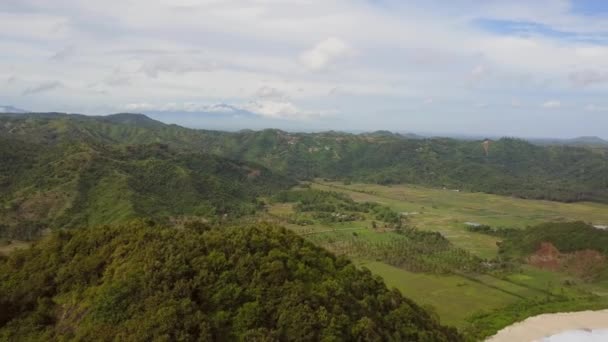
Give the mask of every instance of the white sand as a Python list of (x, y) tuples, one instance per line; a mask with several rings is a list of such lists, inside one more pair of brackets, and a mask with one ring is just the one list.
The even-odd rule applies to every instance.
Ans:
[(543, 339), (543, 342), (604, 342), (608, 341), (608, 330), (593, 330), (589, 331), (585, 330), (573, 330), (562, 333)]
[(546, 337), (572, 330), (587, 330), (608, 329), (608, 310), (602, 310), (600, 311), (588, 311), (548, 314), (544, 314), (528, 318), (521, 322), (516, 323), (501, 330), (495, 335), (485, 340), (488, 342), (509, 342), (518, 341), (522, 342), (539, 341)]

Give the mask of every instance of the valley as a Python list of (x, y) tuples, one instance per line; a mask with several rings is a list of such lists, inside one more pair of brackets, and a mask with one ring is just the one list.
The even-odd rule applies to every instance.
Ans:
[(608, 68), (608, 1), (576, 0), (513, 1), (279, 0), (58, 0), (0, 0), (0, 342), (41, 341), (216, 342), (596, 342), (608, 339)]
[(319, 180), (311, 184), (313, 188), (343, 192), (357, 201), (370, 201), (385, 205), (398, 212), (407, 214), (408, 221), (419, 229), (439, 232), (455, 244), (483, 258), (494, 258), (497, 252), (496, 239), (487, 235), (472, 233), (467, 230), (467, 222), (496, 227), (522, 228), (546, 222), (582, 221), (597, 224), (608, 222), (608, 205), (590, 202), (564, 203), (549, 201), (520, 199), (520, 198), (425, 187), (413, 185), (399, 185), (385, 186), (373, 184), (357, 184), (345, 185), (341, 182), (324, 182)]
[[(599, 148), (535, 145), (509, 137), (491, 143), (438, 138), (417, 140), (384, 132), (353, 134), (336, 132), (292, 133), (275, 130), (228, 132), (197, 130), (161, 123), (142, 115), (120, 114), (103, 117), (38, 113), (0, 115), (0, 267), (11, 269), (0, 282), (7, 294), (0, 301), (15, 309), (15, 314), (0, 320), (0, 336), (35, 336), (39, 333), (50, 334), (54, 325), (65, 324), (85, 335), (93, 331), (82, 321), (63, 323), (53, 314), (59, 305), (66, 305), (66, 295), (86, 300), (80, 310), (110, 305), (116, 298), (95, 296), (97, 286), (113, 291), (132, 291), (108, 275), (98, 273), (96, 263), (105, 251), (104, 232), (110, 230), (118, 243), (133, 228), (134, 256), (125, 256), (117, 244), (116, 259), (131, 263), (138, 253), (150, 253), (134, 241), (160, 228), (168, 236), (179, 231), (181, 242), (208, 230), (216, 241), (233, 238), (222, 231), (249, 231), (248, 248), (255, 249), (284, 234), (279, 227), (287, 227), (286, 238), (296, 244), (305, 243), (358, 270), (352, 277), (381, 284), (360, 298), (387, 290), (408, 302), (423, 315), (428, 333), (454, 340), (481, 340), (517, 321), (542, 313), (608, 308), (607, 231), (599, 229), (608, 224), (606, 150)], [(61, 272), (85, 272), (87, 291), (69, 290), (72, 281), (52, 278), (30, 280), (43, 287), (48, 282), (50, 297), (35, 303), (21, 292), (19, 284), (27, 279), (20, 264), (39, 268), (45, 254), (77, 262)], [(300, 314), (316, 312), (311, 320), (332, 336), (384, 336), (389, 332), (425, 339), (409, 330), (375, 316), (352, 316), (352, 330), (326, 320), (326, 313), (312, 302)], [(272, 291), (294, 279), (307, 283), (314, 280), (307, 275), (318, 271), (336, 279), (341, 277), (323, 256), (304, 272), (294, 260), (288, 265), (282, 256), (293, 251), (275, 249), (262, 251), (251, 261), (260, 263), (253, 275), (262, 279), (287, 268), (294, 274), (279, 279)], [(261, 310), (252, 296), (236, 297), (232, 307), (218, 308), (202, 331), (212, 334), (233, 333), (234, 338), (256, 334), (252, 310)], [(177, 260), (158, 255), (159, 265), (166, 265), (167, 276), (193, 284), (191, 277), (198, 268), (180, 274), (182, 267), (191, 267), (182, 249)], [(66, 254), (53, 248), (66, 242), (78, 243), (79, 239), (93, 239), (96, 248)], [(194, 310), (205, 312), (196, 292), (203, 286), (200, 282), (181, 292), (191, 299)], [(284, 309), (277, 302), (263, 309), (274, 323)], [(265, 336), (287, 336), (273, 323), (263, 327)], [(47, 328), (14, 330), (30, 319)], [(259, 285), (241, 281), (234, 291), (249, 291)], [(136, 310), (145, 310), (127, 296), (123, 304)], [(218, 296), (227, 295), (211, 283), (207, 289)], [(84, 315), (87, 323), (100, 324), (99, 317)], [(263, 261), (268, 252), (282, 261)], [(209, 264), (208, 275), (222, 270)], [(79, 258), (90, 258), (90, 264), (78, 264)], [(127, 325), (107, 336), (119, 336)], [(374, 323), (384, 327), (382, 331), (371, 329)], [(260, 241), (255, 236), (272, 230)], [(215, 255), (210, 259), (223, 263), (222, 257)], [(175, 320), (184, 313), (172, 310)], [(332, 286), (321, 291), (343, 291)], [(332, 322), (344, 318), (338, 311)], [(297, 251), (293, 259), (305, 258)], [(152, 299), (159, 289), (148, 292)], [(456, 329), (439, 328), (439, 323)]]
[[(564, 308), (579, 309), (608, 307), (608, 273), (592, 282), (583, 281), (571, 275), (526, 265), (505, 271), (471, 272), (463, 271), (449, 272), (435, 271), (417, 272), (395, 265), (373, 253), (363, 254), (355, 248), (343, 248), (354, 240), (361, 244), (370, 244), (371, 248), (384, 248), (379, 242), (397, 241), (403, 237), (392, 228), (384, 228), (384, 224), (377, 222), (374, 229), (373, 216), (347, 222), (325, 222), (315, 221), (305, 225), (289, 223), (289, 218), (296, 214), (292, 203), (275, 203), (268, 208), (268, 213), (305, 238), (334, 252), (347, 255), (360, 267), (369, 269), (384, 280), (389, 287), (394, 287), (438, 315), (443, 323), (456, 326), (461, 329), (473, 329), (476, 321), (499, 323), (493, 329), (502, 327), (516, 319), (527, 317), (525, 311), (521, 310), (523, 317), (515, 316), (500, 318), (495, 314), (507, 307), (530, 306), (529, 310), (551, 311)], [(360, 203), (369, 202), (378, 203), (400, 213), (406, 225), (422, 231), (439, 232), (455, 246), (484, 260), (497, 259), (499, 250), (497, 244), (501, 238), (471, 231), (466, 222), (492, 227), (521, 229), (547, 222), (560, 222), (583, 221), (599, 224), (608, 220), (608, 205), (595, 203), (561, 203), (538, 200), (530, 200), (487, 194), (431, 188), (414, 185), (396, 185), (388, 186), (360, 183), (329, 182), (318, 179), (303, 185), (315, 190), (333, 192), (345, 195)]]

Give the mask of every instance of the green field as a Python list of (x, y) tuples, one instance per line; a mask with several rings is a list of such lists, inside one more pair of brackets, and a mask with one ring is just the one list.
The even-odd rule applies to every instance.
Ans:
[[(340, 192), (348, 195), (357, 202), (374, 202), (382, 204), (407, 216), (407, 224), (421, 230), (440, 232), (456, 246), (488, 260), (497, 256), (497, 238), (468, 231), (465, 222), (472, 222), (497, 227), (521, 228), (549, 221), (567, 221), (580, 220), (596, 224), (608, 223), (608, 205), (593, 203), (563, 203), (523, 199), (478, 193), (472, 193), (407, 185), (387, 186), (368, 184), (355, 184), (345, 185), (341, 183), (316, 181), (310, 184), (312, 189)], [(608, 286), (607, 282), (587, 283), (577, 282), (575, 286), (565, 286), (566, 280), (573, 280), (567, 275), (524, 266), (516, 273), (494, 276), (487, 274), (475, 275), (456, 272), (450, 275), (413, 272), (380, 261), (354, 255), (349, 255), (360, 267), (364, 267), (383, 278), (389, 287), (397, 288), (405, 295), (437, 313), (442, 322), (460, 328), (465, 328), (471, 315), (486, 313), (528, 300), (564, 297), (575, 301), (579, 298), (587, 298), (591, 293), (601, 296), (608, 296)], [(348, 255), (348, 251), (340, 249), (340, 243), (357, 239), (372, 242), (385, 242), (396, 241), (404, 237), (390, 229), (372, 229), (372, 220), (368, 217), (358, 221), (331, 223), (316, 222), (306, 225), (283, 223), (289, 228), (313, 242), (337, 253)], [(268, 213), (281, 222), (295, 213), (293, 203), (275, 203), (269, 207)]]
[(519, 299), (516, 295), (529, 295), (531, 291), (523, 287), (514, 286), (503, 281), (501, 285), (507, 285), (515, 294), (510, 294), (497, 289), (491, 288), (484, 284), (458, 275), (439, 275), (409, 272), (380, 262), (371, 261), (358, 261), (359, 265), (367, 268), (375, 274), (379, 275), (384, 279), (388, 286), (396, 288), (406, 296), (415, 299), (418, 303), (426, 306), (430, 305), (439, 316), (443, 323), (462, 327), (465, 323), (466, 317), (477, 312), (511, 304)]
[(497, 253), (496, 238), (467, 231), (465, 222), (472, 222), (497, 227), (521, 228), (549, 221), (583, 221), (595, 224), (608, 224), (608, 205), (596, 203), (565, 203), (523, 199), (479, 193), (470, 193), (408, 185), (383, 186), (372, 184), (359, 184), (345, 185), (333, 182), (315, 182), (311, 184), (316, 189), (344, 192), (357, 201), (369, 201), (381, 203), (399, 212), (408, 213), (411, 224), (420, 229), (440, 232), (456, 245), (485, 258), (493, 258)]

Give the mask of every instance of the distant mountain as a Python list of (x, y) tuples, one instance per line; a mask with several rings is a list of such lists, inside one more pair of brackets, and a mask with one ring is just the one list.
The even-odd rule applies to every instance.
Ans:
[(549, 138), (545, 139), (542, 138), (538, 139), (530, 139), (531, 142), (536, 144), (543, 145), (561, 145), (578, 146), (601, 147), (608, 147), (608, 141), (603, 139), (596, 136), (583, 136), (570, 139), (553, 139)]
[(217, 104), (194, 111), (164, 110), (146, 111), (143, 113), (156, 120), (171, 124), (176, 124), (191, 127), (201, 127), (219, 129), (227, 129), (230, 127), (242, 128), (251, 127), (256, 121), (260, 121), (260, 117), (254, 113), (228, 104)]
[(427, 138), (426, 136), (413, 133), (405, 132), (401, 132), (397, 134), (401, 135), (403, 138), (410, 139), (423, 139)]
[(111, 123), (122, 124), (144, 127), (155, 127), (164, 126), (165, 124), (159, 121), (153, 119), (143, 114), (123, 113), (118, 113), (105, 116), (99, 116), (100, 119)]
[(552, 145), (540, 146), (521, 139), (505, 138), (490, 141), (485, 147), (480, 140), (459, 140), (447, 138), (412, 139), (386, 131), (356, 134), (332, 131), (317, 133), (292, 133), (275, 129), (265, 129), (260, 131), (246, 130), (235, 132), (190, 129), (174, 125), (168, 125), (139, 114), (121, 114), (103, 117), (76, 115), (38, 113), (34, 114), (0, 114), (0, 137), (47, 145), (80, 144), (123, 146), (162, 143), (177, 151), (203, 153), (229, 159), (257, 163), (277, 173), (297, 179), (325, 178), (386, 184), (409, 183), (530, 198), (565, 201), (608, 201), (608, 150), (584, 146)]
[(0, 113), (26, 113), (29, 111), (22, 109), (11, 106), (0, 106)]
[(294, 182), (257, 164), (235, 160), (207, 153), (200, 148), (177, 149), (188, 142), (201, 146), (204, 142), (191, 135), (193, 131), (155, 121), (143, 115), (123, 114), (101, 117), (58, 114), (2, 114), (0, 118), (0, 234), (11, 238), (30, 239), (45, 227), (72, 227), (103, 224), (147, 217), (163, 220), (184, 216), (195, 215), (210, 219), (221, 217), (236, 217), (254, 212), (259, 209), (258, 197), (291, 186)]
[(608, 146), (608, 141), (607, 141), (596, 136), (582, 136), (584, 137), (579, 137), (572, 139), (571, 138), (568, 142), (573, 145), (597, 145)]

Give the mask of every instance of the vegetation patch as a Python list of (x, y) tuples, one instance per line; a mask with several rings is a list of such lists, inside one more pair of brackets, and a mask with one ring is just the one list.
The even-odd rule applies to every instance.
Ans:
[(381, 279), (358, 269), (346, 259), (337, 257), (284, 229), (266, 224), (214, 228), (196, 223), (180, 229), (158, 227), (148, 221), (127, 224), (57, 232), (28, 250), (16, 252), (0, 261), (0, 340), (183, 340), (283, 340), (306, 341), (328, 340), (457, 341), (462, 339), (455, 329), (443, 327), (426, 311), (397, 292), (388, 290)]

